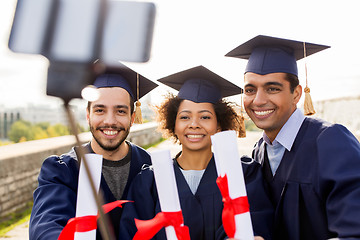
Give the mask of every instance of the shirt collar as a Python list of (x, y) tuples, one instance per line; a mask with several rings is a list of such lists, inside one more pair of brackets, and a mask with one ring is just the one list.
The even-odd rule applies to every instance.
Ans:
[(296, 109), (287, 121), (283, 126), (273, 142), (272, 144), (269, 139), (266, 135), (264, 131), (263, 134), (263, 138), (266, 143), (270, 145), (275, 145), (278, 143), (282, 145), (284, 147), (289, 151), (290, 151), (297, 135), (300, 128), (302, 124), (305, 119), (305, 117), (301, 111), (300, 109)]

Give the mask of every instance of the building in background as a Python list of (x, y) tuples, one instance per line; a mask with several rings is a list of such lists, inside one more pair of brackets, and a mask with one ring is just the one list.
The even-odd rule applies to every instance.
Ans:
[(0, 140), (2, 139), (6, 139), (8, 138), (7, 134), (10, 129), (11, 126), (15, 121), (20, 120), (20, 112), (19, 112), (16, 110), (9, 110), (7, 111), (1, 111), (0, 114)]
[[(62, 106), (37, 105), (32, 103), (27, 105), (27, 107), (19, 107), (7, 108), (0, 104), (0, 139), (4, 140), (8, 140), (8, 133), (13, 123), (19, 120), (27, 121), (33, 124), (45, 122), (49, 123), (50, 125), (54, 125), (59, 123), (68, 126), (68, 120), (65, 112)], [(88, 129), (86, 118), (86, 113), (85, 109), (80, 109), (80, 107), (71, 105), (71, 108), (73, 112), (76, 122), (85, 129)]]
[(152, 103), (151, 94), (147, 94), (140, 100), (141, 104), (141, 108), (142, 116), (143, 120), (146, 121), (150, 122), (151, 121), (155, 121), (155, 114), (153, 109), (152, 108)]

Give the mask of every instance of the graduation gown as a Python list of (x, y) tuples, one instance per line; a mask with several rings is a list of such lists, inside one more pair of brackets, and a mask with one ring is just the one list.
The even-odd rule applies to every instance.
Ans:
[[(176, 161), (174, 161), (174, 170), (178, 190), (179, 198), (185, 225), (189, 227), (190, 235), (191, 239), (202, 240), (223, 239), (227, 238), (222, 225), (222, 208), (223, 210), (222, 196), (216, 183), (217, 175), (214, 158), (212, 158), (209, 163), (202, 177), (195, 195), (191, 191)], [(134, 180), (131, 187), (127, 198), (134, 201), (134, 203), (125, 204), (120, 223), (120, 239), (125, 240), (132, 239), (137, 230), (134, 222), (134, 218), (144, 220), (153, 219), (155, 215), (161, 211), (159, 203), (157, 191), (153, 173), (150, 167), (141, 172)], [(259, 171), (247, 164), (245, 171), (250, 173), (252, 177), (247, 178), (252, 182), (250, 191), (253, 199), (257, 197), (262, 198), (256, 204), (250, 207), (254, 209), (258, 230), (266, 236), (270, 236), (270, 225), (273, 215), (272, 206), (266, 195), (261, 193), (260, 185), (250, 180), (262, 181), (261, 175), (258, 175)], [(164, 228), (157, 233), (153, 239), (167, 239)]]
[[(290, 152), (286, 150), (279, 166), (273, 178), (268, 181), (269, 193), (275, 208), (274, 229), (273, 239), (289, 239), (293, 240), (304, 239), (316, 239), (343, 238), (360, 239), (360, 146), (358, 141), (343, 125), (331, 124), (316, 119), (306, 118), (301, 126)], [(265, 144), (261, 138), (254, 151), (255, 160), (264, 163), (265, 159), (264, 151)]]
[[(38, 179), (39, 185), (34, 193), (34, 203), (31, 215), (29, 229), (29, 240), (42, 239), (57, 239), (69, 219), (75, 217), (79, 169), (79, 163), (74, 147), (69, 153), (58, 156), (50, 156), (43, 162)], [(126, 199), (127, 194), (131, 181), (141, 169), (143, 164), (150, 164), (151, 160), (149, 154), (143, 149), (131, 143), (130, 144), (132, 152), (131, 158), (130, 169), (127, 185), (124, 190), (122, 199)], [(103, 176), (101, 176), (100, 188), (102, 189), (104, 197), (104, 203), (112, 202), (116, 200), (108, 186)], [(109, 213), (115, 236), (117, 236), (121, 212), (121, 208), (116, 208)], [(100, 231), (97, 231), (97, 239), (101, 239)]]

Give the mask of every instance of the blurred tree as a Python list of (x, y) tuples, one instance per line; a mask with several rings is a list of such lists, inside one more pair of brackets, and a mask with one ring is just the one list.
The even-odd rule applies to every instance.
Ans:
[(38, 123), (34, 126), (37, 126), (46, 131), (47, 129), (50, 125), (50, 123), (48, 122), (41, 122), (39, 123)]
[(31, 129), (33, 133), (34, 137), (34, 140), (43, 139), (48, 138), (49, 137), (47, 131), (43, 129), (40, 125), (36, 125), (31, 128)]
[[(70, 135), (70, 132), (67, 126), (59, 123), (54, 125), (50, 125), (50, 123), (46, 122), (37, 123), (33, 125), (29, 122), (20, 120), (13, 123), (8, 134), (10, 140), (15, 143), (27, 141), (47, 138), (51, 137), (55, 137), (67, 135)], [(84, 133), (84, 128), (78, 125), (79, 131)]]
[[(83, 132), (87, 131), (86, 130), (83, 126), (77, 123), (77, 126), (80, 133)], [(88, 129), (88, 131), (89, 131), (89, 130)]]
[(19, 141), (19, 143), (22, 142), (26, 142), (27, 141), (26, 137), (22, 136)]
[(16, 143), (19, 142), (22, 137), (23, 137), (27, 140), (33, 140), (33, 133), (31, 129), (31, 123), (30, 123), (26, 121), (21, 120), (14, 122), (11, 126), (8, 135), (10, 140)]
[(59, 123), (59, 124), (52, 125), (47, 128), (47, 130), (49, 137), (54, 137), (68, 135), (70, 134), (68, 127), (64, 125)]

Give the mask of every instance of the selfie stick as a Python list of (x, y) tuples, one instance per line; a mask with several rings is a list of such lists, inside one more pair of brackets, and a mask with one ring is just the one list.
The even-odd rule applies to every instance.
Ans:
[[(79, 149), (78, 153), (83, 161), (85, 168), (99, 213), (99, 226), (102, 237), (106, 240), (111, 240), (115, 239), (113, 232), (109, 227), (109, 220), (103, 210), (103, 196), (101, 188), (98, 195), (91, 175), (88, 164), (84, 155), (85, 151), (78, 137), (78, 130), (68, 102), (74, 98), (81, 98), (81, 90), (86, 86), (93, 83), (97, 75), (105, 69), (105, 65), (115, 57), (119, 60), (137, 61), (138, 58), (142, 58), (143, 62), (148, 60), (151, 42), (155, 13), (155, 6), (151, 3), (146, 2), (142, 3), (138, 2), (98, 0), (18, 0), (9, 41), (9, 48), (15, 52), (31, 54), (40, 54), (46, 57), (50, 63), (48, 71), (47, 88), (47, 95), (61, 98), (64, 102), (64, 107), (67, 114), (72, 131)], [(104, 52), (103, 39), (116, 43), (112, 50)], [(137, 45), (125, 37), (130, 36), (139, 40), (145, 40)], [(128, 16), (136, 16), (136, 22), (126, 21)], [(132, 56), (126, 58), (121, 55), (125, 52)], [(101, 63), (102, 58), (109, 61)], [(111, 44), (106, 42), (105, 47)], [(93, 62), (100, 59), (97, 64)], [(119, 34), (122, 38), (117, 38)]]

